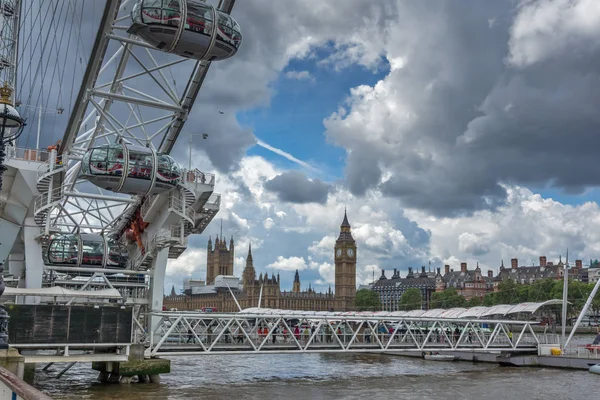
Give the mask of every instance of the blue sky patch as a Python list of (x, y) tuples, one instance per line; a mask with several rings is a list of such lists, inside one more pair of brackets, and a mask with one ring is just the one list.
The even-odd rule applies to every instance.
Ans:
[[(324, 172), (318, 178), (329, 180), (342, 178), (345, 162), (345, 150), (327, 142), (324, 132), (323, 120), (336, 111), (348, 96), (351, 88), (361, 85), (373, 85), (387, 75), (390, 66), (373, 71), (356, 65), (337, 71), (327, 66), (317, 64), (329, 54), (327, 50), (315, 52), (316, 57), (299, 60), (292, 60), (273, 85), (276, 94), (272, 99), (270, 107), (256, 109), (238, 114), (238, 120), (244, 126), (250, 127), (259, 139), (298, 158), (311, 164)], [(248, 155), (260, 155), (284, 169), (297, 169), (298, 165), (259, 146), (255, 146), (248, 151)], [(299, 79), (292, 76), (298, 73), (299, 77), (306, 76), (304, 71), (308, 72), (308, 77)]]

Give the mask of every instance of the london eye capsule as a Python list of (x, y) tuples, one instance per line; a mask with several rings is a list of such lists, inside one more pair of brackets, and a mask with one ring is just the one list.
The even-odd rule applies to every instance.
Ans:
[(128, 252), (126, 247), (101, 235), (95, 234), (60, 234), (51, 236), (46, 256), (46, 262), (50, 265), (75, 266), (98, 268), (110, 268), (121, 269), (125, 268), (128, 257)]
[(137, 195), (154, 194), (166, 191), (177, 185), (181, 181), (182, 172), (180, 167), (173, 158), (165, 154), (159, 154), (148, 148), (140, 146), (119, 144), (111, 144), (96, 147), (87, 151), (82, 159), (81, 176), (99, 187), (116, 192)]
[(157, 49), (188, 58), (213, 61), (226, 59), (234, 55), (241, 44), (242, 37), (239, 25), (231, 16), (218, 10), (212, 5), (200, 0), (138, 0), (133, 7), (131, 15), (133, 22), (128, 32), (137, 35)]

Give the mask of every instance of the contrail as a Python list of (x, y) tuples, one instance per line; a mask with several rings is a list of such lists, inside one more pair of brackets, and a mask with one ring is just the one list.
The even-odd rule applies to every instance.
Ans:
[(257, 138), (257, 145), (275, 153), (295, 163), (313, 171), (320, 171), (317, 168), (304, 161), (303, 161), (284, 151), (280, 149), (274, 147), (268, 144)]

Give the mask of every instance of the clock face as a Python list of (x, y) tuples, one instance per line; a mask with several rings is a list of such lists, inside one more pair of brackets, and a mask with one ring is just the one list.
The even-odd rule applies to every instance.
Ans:
[(353, 249), (347, 249), (347, 254), (349, 257), (353, 257), (354, 253)]
[(337, 249), (336, 254), (337, 256), (341, 256), (342, 252), (342, 251), (341, 249)]

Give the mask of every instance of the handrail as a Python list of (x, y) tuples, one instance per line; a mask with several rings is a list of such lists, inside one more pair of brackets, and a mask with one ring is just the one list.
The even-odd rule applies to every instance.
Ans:
[(184, 200), (177, 197), (172, 193), (169, 197), (169, 208), (170, 208), (183, 215), (190, 220), (190, 222), (194, 221), (195, 215), (195, 210), (191, 207), (187, 206)]
[(221, 194), (217, 193), (213, 193), (209, 198), (205, 204), (205, 208), (207, 206), (213, 206), (219, 208), (221, 203)]
[(182, 181), (188, 183), (196, 184), (197, 183), (212, 185), (214, 185), (215, 181), (215, 176), (214, 174), (201, 171), (198, 169), (191, 170), (183, 170), (183, 177)]
[(44, 150), (40, 150), (24, 148), (20, 148), (13, 146), (6, 146), (6, 155), (8, 159), (14, 159), (28, 161), (43, 162), (49, 160), (50, 152)]
[(48, 193), (45, 193), (36, 197), (34, 203), (34, 212), (39, 212), (37, 211), (55, 202), (60, 200), (62, 193), (62, 187), (53, 189), (51, 194), (51, 198), (48, 200)]
[[(24, 400), (52, 400), (52, 398), (28, 384), (16, 375), (4, 368), (0, 366), (0, 385), (3, 386), (12, 392), (13, 399), (14, 398), (18, 397)], [(7, 393), (7, 390), (2, 392)]]
[[(51, 163), (52, 159), (49, 159), (45, 161), (38, 167), (37, 172), (37, 178), (38, 180), (44, 175), (50, 172), (60, 169), (64, 167), (63, 162), (63, 156), (57, 156), (54, 164)], [(54, 168), (50, 169), (53, 164)]]

